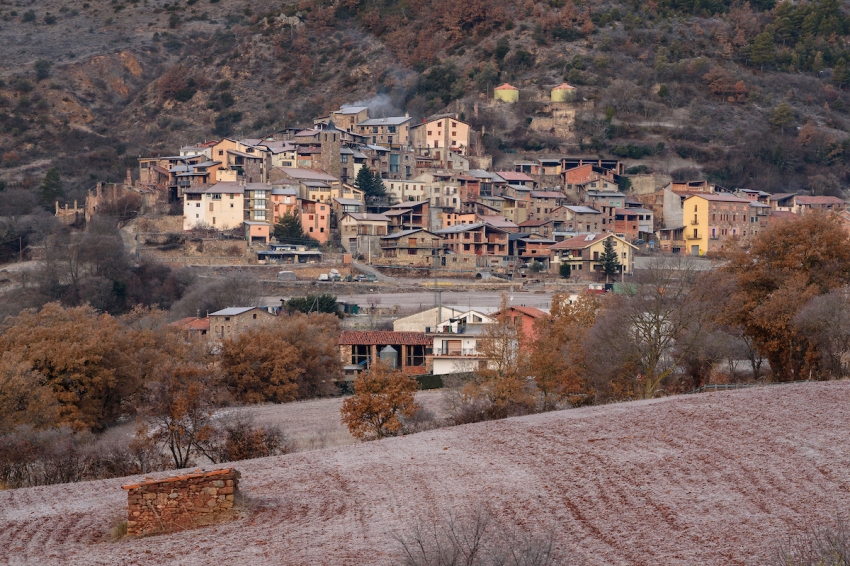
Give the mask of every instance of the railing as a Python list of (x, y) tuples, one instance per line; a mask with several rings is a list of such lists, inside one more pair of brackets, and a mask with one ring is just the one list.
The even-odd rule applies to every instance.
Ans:
[(701, 239), (700, 235), (698, 233), (694, 234), (693, 233), (691, 234), (687, 234), (685, 237), (686, 240), (696, 240)]
[(470, 348), (463, 348), (461, 349), (452, 349), (444, 351), (440, 350), (435, 351), (434, 354), (435, 357), (477, 357), (481, 355), (474, 349)]

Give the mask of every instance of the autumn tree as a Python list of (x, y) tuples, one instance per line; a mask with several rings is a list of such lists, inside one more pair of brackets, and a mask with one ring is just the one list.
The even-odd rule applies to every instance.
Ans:
[(780, 381), (808, 378), (816, 368), (817, 344), (793, 322), (803, 306), (816, 297), (850, 284), (850, 238), (834, 216), (811, 211), (794, 221), (775, 224), (757, 235), (748, 247), (730, 249), (725, 270), (734, 276), (736, 287), (729, 300), (726, 314), (729, 324), (741, 327), (745, 335), (752, 339), (756, 347), (768, 360), (775, 378)]
[(88, 306), (64, 308), (59, 303), (48, 303), (40, 311), (26, 310), (16, 317), (11, 317), (4, 322), (0, 336), (0, 351), (9, 353), (17, 360), (37, 375), (37, 382), (49, 388), (60, 407), (55, 426), (70, 426), (76, 430), (101, 429), (122, 415), (132, 411), (133, 402), (141, 385), (137, 366), (133, 358), (133, 332), (109, 314), (100, 314)]
[(276, 402), (281, 403), (331, 394), (336, 391), (335, 382), (342, 376), (337, 339), (339, 333), (338, 318), (328, 314), (317, 314), (307, 315), (298, 313), (287, 316), (281, 316), (262, 326), (240, 333), (237, 337), (222, 342), (220, 358), (224, 384), (237, 400), (244, 403)]
[(21, 360), (16, 352), (4, 352), (0, 358), (0, 416), (0, 435), (7, 434), (21, 426), (27, 426), (37, 429), (49, 428), (54, 426), (58, 419), (60, 406), (53, 393), (52, 389), (46, 385), (44, 377), (39, 373), (33, 370), (29, 364)]
[(592, 401), (592, 388), (587, 378), (587, 367), (585, 337), (595, 321), (601, 303), (595, 295), (581, 295), (574, 304), (569, 304), (569, 297), (561, 292), (553, 295), (551, 315), (535, 321), (535, 337), (529, 358), (529, 371), (534, 377), (537, 388), (542, 396), (542, 410), (551, 410), (559, 403), (565, 401), (572, 405), (580, 405)]
[(136, 435), (138, 441), (164, 448), (171, 456), (176, 470), (192, 465), (192, 458), (200, 452), (200, 446), (214, 434), (215, 430), (212, 419), (217, 399), (217, 387), (211, 367), (178, 363), (161, 367), (156, 378), (146, 384), (145, 405), (142, 412), (143, 418), (138, 421)]
[(400, 434), (403, 427), (403, 417), (411, 418), (421, 409), (415, 401), (415, 394), (417, 390), (417, 382), (380, 361), (375, 361), (367, 371), (358, 376), (353, 383), (354, 395), (344, 400), (341, 410), (342, 421), (348, 428), (352, 435), (361, 440), (373, 440)]
[(842, 378), (850, 374), (850, 290), (846, 287), (833, 290), (826, 294), (817, 296), (802, 307), (793, 320), (794, 324), (817, 350), (817, 363), (821, 374), (836, 378)]

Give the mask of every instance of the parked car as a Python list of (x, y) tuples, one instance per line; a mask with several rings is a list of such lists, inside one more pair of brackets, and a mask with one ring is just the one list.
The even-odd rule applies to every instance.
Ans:
[(319, 281), (329, 281), (330, 279), (328, 274), (326, 273), (322, 273), (324, 274), (320, 274), (317, 279)]
[(361, 275), (356, 276), (355, 281), (360, 282), (377, 282), (377, 276), (376, 276), (372, 274), (361, 274)]

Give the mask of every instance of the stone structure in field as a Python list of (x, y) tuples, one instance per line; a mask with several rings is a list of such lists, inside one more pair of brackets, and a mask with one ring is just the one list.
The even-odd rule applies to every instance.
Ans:
[(128, 493), (127, 535), (137, 536), (178, 531), (226, 520), (235, 515), (234, 506), (234, 497), (237, 491), (240, 474), (237, 470), (231, 468), (205, 472), (199, 471), (179, 476), (122, 486)]

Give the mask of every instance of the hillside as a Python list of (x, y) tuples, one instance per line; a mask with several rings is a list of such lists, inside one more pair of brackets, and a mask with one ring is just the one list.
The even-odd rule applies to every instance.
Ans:
[(686, 396), (565, 411), (438, 430), (395, 439), (239, 463), (243, 490), (255, 508), (250, 517), (228, 524), (149, 539), (103, 542), (103, 535), (120, 517), (126, 497), (120, 486), (126, 479), (0, 492), (0, 562), (12, 564), (169, 564), (241, 563), (260, 560), (283, 564), (392, 564), (397, 549), (390, 533), (407, 531), (418, 516), (489, 502), (500, 520), (539, 529), (554, 525), (560, 546), (591, 564), (750, 564), (768, 556), (776, 540), (814, 523), (826, 522), (850, 506), (847, 472), (850, 456), (850, 383), (828, 382)]
[[(484, 147), (503, 165), (526, 152), (617, 155), (654, 171), (685, 178), (703, 176), (722, 184), (772, 190), (809, 189), (816, 193), (836, 194), (848, 183), (847, 140), (850, 106), (847, 39), (850, 28), (845, 6), (835, 0), (776, 4), (771, 0), (742, 4), (721, 0), (637, 2), (555, 0), (536, 2), (430, 0), (412, 3), (387, 0), (307, 0), (264, 8), (245, 0), (115, 0), (109, 4), (64, 0), (29, 1), (0, 7), (0, 25), (6, 39), (0, 48), (0, 181), (29, 188), (36, 186), (47, 167), (58, 166), (65, 183), (66, 199), (78, 198), (97, 180), (118, 182), (141, 154), (167, 154), (182, 144), (224, 135), (259, 136), (284, 127), (303, 125), (345, 102), (362, 102), (386, 113), (406, 111), (417, 118), (447, 109), (464, 115), (483, 136)], [(564, 80), (578, 86), (583, 104), (571, 140), (528, 127), (542, 112), (536, 99)], [(483, 108), (476, 118), (473, 103), (487, 100), (494, 86), (509, 79), (523, 91), (523, 102), (512, 108)]]

